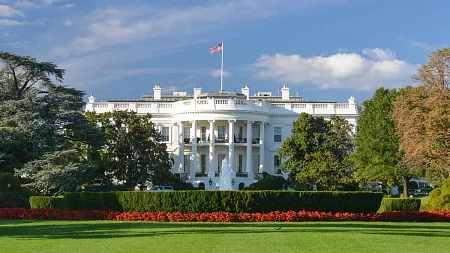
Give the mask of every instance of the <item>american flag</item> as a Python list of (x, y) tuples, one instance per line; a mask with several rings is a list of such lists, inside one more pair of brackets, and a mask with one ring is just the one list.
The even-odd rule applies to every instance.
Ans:
[(221, 43), (215, 46), (211, 47), (210, 48), (210, 53), (213, 54), (219, 52), (223, 50), (223, 44)]

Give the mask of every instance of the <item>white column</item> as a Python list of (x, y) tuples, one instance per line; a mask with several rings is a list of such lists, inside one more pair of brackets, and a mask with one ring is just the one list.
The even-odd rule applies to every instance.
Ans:
[(214, 134), (214, 126), (215, 120), (209, 120), (210, 126), (210, 132), (209, 137), (210, 135), (209, 152), (209, 168), (208, 177), (213, 178), (215, 177), (215, 171), (214, 167), (215, 163), (214, 164), (215, 152), (215, 148), (214, 139), (215, 141)]
[(248, 177), (253, 179), (254, 177), (252, 162), (252, 121), (247, 121), (247, 150), (246, 157), (247, 155), (246, 162), (246, 168), (248, 175)]
[(197, 124), (196, 120), (192, 121), (191, 120), (192, 125), (191, 130), (191, 138), (192, 148), (191, 161), (190, 178), (195, 178), (195, 173), (196, 173), (198, 169), (197, 156)]
[(259, 173), (263, 173), (264, 171), (264, 148), (265, 148), (264, 144), (265, 126), (265, 122), (260, 121), (260, 146), (259, 144), (260, 151), (260, 158)]
[(235, 164), (234, 144), (234, 123), (237, 121), (235, 120), (229, 120), (229, 160), (228, 158), (229, 164), (232, 170), (236, 171)]
[(184, 132), (184, 127), (183, 122), (179, 122), (178, 124), (179, 136), (179, 162), (180, 160), (179, 167), (179, 172), (181, 173), (185, 171), (183, 171), (184, 165), (184, 135), (183, 130)]

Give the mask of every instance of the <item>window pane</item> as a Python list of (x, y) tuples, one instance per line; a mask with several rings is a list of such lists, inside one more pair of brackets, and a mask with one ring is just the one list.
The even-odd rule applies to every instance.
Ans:
[(184, 155), (184, 164), (183, 168), (185, 173), (188, 173), (190, 170), (190, 155)]
[(243, 161), (243, 156), (244, 155), (240, 154), (238, 156), (238, 172), (242, 173), (243, 171), (243, 165), (242, 167)]
[(218, 154), (218, 168), (217, 172), (220, 172), (221, 164), (222, 166), (222, 161), (225, 159), (226, 155), (227, 154)]
[(274, 130), (274, 142), (282, 142), (282, 128), (280, 127), (275, 127)]
[(225, 126), (219, 126), (218, 129), (218, 139), (225, 139)]
[(184, 133), (184, 138), (185, 138), (189, 139), (190, 137), (190, 127), (184, 127), (184, 131), (183, 135)]
[(252, 160), (253, 168), (254, 173), (259, 173), (259, 164), (260, 162), (259, 155), (254, 155), (252, 156), (253, 162)]
[(281, 135), (282, 133), (282, 128), (280, 127), (275, 127), (274, 130), (274, 134), (277, 135)]
[(206, 172), (206, 154), (201, 154), (200, 158), (201, 162), (201, 172), (204, 173)]
[(169, 127), (162, 127), (162, 134), (163, 140), (164, 142), (168, 142), (169, 140)]

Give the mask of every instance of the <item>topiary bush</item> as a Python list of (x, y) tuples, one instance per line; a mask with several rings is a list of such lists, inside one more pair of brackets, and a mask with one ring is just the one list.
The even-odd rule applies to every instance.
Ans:
[(257, 182), (249, 185), (249, 186), (244, 189), (247, 190), (283, 190), (287, 182), (282, 176), (277, 176), (267, 175)]
[(437, 188), (430, 192), (429, 196), (429, 201), (427, 207), (428, 210), (441, 210), (450, 211), (450, 178), (445, 180), (440, 188)]
[[(82, 193), (68, 192), (64, 194), (65, 207), (70, 210), (106, 210), (152, 212), (174, 212), (191, 213), (224, 212), (240, 213), (244, 212), (255, 213), (267, 213), (273, 211), (301, 211), (346, 212), (377, 212), (383, 197), (382, 193), (366, 192), (322, 192), (276, 191), (173, 191), (171, 192), (107, 192), (103, 193), (87, 192)], [(32, 203), (32, 208), (38, 207)]]
[(410, 198), (406, 199), (400, 198), (383, 198), (379, 209), (378, 212), (382, 212), (401, 211), (419, 211), (421, 204), (421, 200), (419, 199)]
[(66, 201), (65, 200), (63, 196), (54, 197), (52, 196), (31, 196), (29, 199), (30, 204), (31, 208), (48, 208), (67, 209)]

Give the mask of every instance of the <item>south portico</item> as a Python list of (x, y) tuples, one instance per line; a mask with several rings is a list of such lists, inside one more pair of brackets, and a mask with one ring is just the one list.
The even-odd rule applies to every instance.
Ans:
[(256, 181), (255, 174), (258, 175), (264, 172), (264, 159), (260, 159), (264, 154), (265, 125), (267, 124), (267, 120), (256, 119), (254, 120), (246, 120), (245, 117), (237, 117), (224, 119), (223, 116), (215, 118), (207, 115), (196, 115), (194, 120), (177, 121), (173, 124), (177, 127), (179, 151), (178, 152), (178, 159), (175, 163), (174, 169), (187, 180), (198, 185), (202, 182), (206, 189), (215, 189), (217, 184), (220, 172), (222, 160), (226, 158), (229, 162), (230, 166), (236, 173), (236, 178), (233, 179), (237, 189), (242, 182), (246, 186)]

